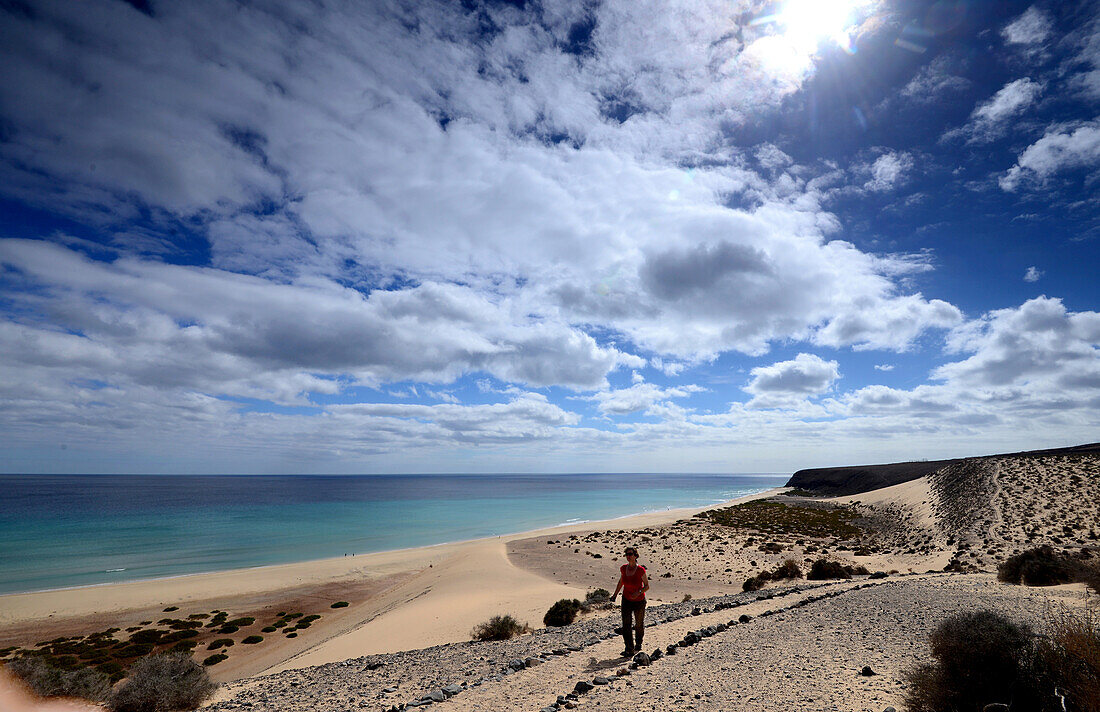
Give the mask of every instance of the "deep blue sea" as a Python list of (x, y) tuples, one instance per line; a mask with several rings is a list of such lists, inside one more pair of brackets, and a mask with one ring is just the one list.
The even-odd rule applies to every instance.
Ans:
[(787, 476), (663, 474), (559, 474), (551, 475), (194, 476), (0, 475), (0, 594), (143, 579), (301, 561), (451, 542), (518, 532), (560, 524), (606, 519), (671, 508), (703, 506), (783, 485)]

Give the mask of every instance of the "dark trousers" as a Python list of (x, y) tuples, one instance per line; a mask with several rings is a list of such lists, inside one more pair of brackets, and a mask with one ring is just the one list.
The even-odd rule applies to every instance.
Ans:
[[(642, 645), (644, 630), (644, 613), (647, 601), (631, 601), (624, 598), (621, 605), (622, 619), (622, 631), (626, 648), (640, 650)], [(635, 617), (638, 624), (634, 630)], [(634, 634), (632, 638), (632, 628)]]

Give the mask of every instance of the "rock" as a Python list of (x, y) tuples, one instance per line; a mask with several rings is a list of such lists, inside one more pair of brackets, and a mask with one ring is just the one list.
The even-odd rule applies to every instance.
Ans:
[(1010, 708), (1009, 704), (999, 703), (991, 703), (984, 706), (982, 712), (1009, 712)]
[(888, 573), (881, 571), (876, 571), (869, 576), (870, 579), (883, 579), (888, 577)]
[(380, 662), (374, 662), (367, 665), (367, 669), (372, 671), (383, 667), (384, 663)]
[(557, 712), (557, 707), (552, 705), (548, 706), (541, 709), (540, 712)]
[(728, 629), (728, 628), (727, 624), (721, 623), (719, 623), (715, 628), (717, 632), (723, 632)]
[(639, 652), (632, 658), (633, 662), (638, 664), (640, 666), (646, 666), (650, 665), (652, 661), (651, 656), (644, 652)]
[(463, 689), (460, 685), (452, 684), (442, 688), (443, 693), (448, 697), (453, 696), (463, 691)]
[(587, 681), (583, 680), (578, 682), (577, 682), (574, 688), (574, 691), (579, 694), (583, 694), (593, 689), (594, 685)]
[(747, 614), (742, 614), (738, 619), (739, 623), (747, 623), (752, 620), (752, 617)]
[(442, 689), (438, 689), (430, 692), (430, 699), (434, 702), (443, 702), (447, 696)]
[(564, 656), (568, 655), (568, 651), (562, 648), (558, 648), (551, 651), (551, 654), (558, 656)]
[(870, 666), (864, 666), (861, 671), (859, 675), (870, 677), (868, 676), (873, 676), (877, 674), (872, 670)]
[(544, 663), (547, 661), (539, 657), (532, 657), (527, 657), (524, 661), (525, 667), (533, 667)]
[(678, 651), (677, 645), (667, 645), (666, 648), (666, 655), (676, 655)]
[(661, 648), (656, 648), (650, 655), (651, 660), (656, 660), (660, 659), (663, 655)]
[(519, 670), (525, 668), (525, 664), (524, 659), (516, 658), (511, 660), (507, 663), (508, 667), (513, 670)]
[(885, 712), (896, 712), (896, 711), (895, 707), (889, 706), (882, 711)]
[(611, 682), (607, 677), (597, 676), (591, 681), (595, 685), (607, 685)]
[(389, 686), (391, 687), (384, 688), (383, 691), (385, 693), (392, 693), (397, 691), (399, 687), (395, 686)]

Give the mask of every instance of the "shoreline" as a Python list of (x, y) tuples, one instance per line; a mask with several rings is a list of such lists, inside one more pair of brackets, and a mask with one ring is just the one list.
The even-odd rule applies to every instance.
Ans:
[(568, 521), (548, 526), (467, 539), (461, 539), (441, 542), (337, 556), (252, 566), (243, 566), (108, 582), (93, 583), (0, 593), (0, 623), (4, 623), (3, 612), (5, 599), (13, 597), (88, 590), (185, 579), (189, 578), (253, 572), (285, 567), (291, 567), (347, 560), (360, 557), (387, 555), (441, 547), (456, 546), (475, 542), (518, 537), (524, 538), (544, 532), (573, 527), (597, 526), (628, 519), (680, 512), (693, 514), (710, 508), (725, 506), (751, 498), (777, 493), (786, 487), (774, 487), (759, 492), (697, 506), (636, 512), (609, 518)]
[[(519, 536), (545, 529), (573, 526), (599, 525), (633, 517), (664, 513), (669, 510), (641, 510), (643, 511), (604, 517), (580, 519), (539, 526), (529, 529), (520, 529), (509, 532), (438, 541), (428, 544), (417, 544), (400, 547), (361, 551), (346, 555), (323, 556), (267, 563), (260, 563), (192, 571), (157, 574), (148, 577), (59, 585), (47, 585), (47, 587), (5, 592), (0, 591), (0, 624), (4, 622), (3, 603), (14, 596), (48, 594), (68, 591), (97, 590), (124, 585), (184, 579), (247, 571), (260, 571), (281, 567), (293, 567), (326, 561), (350, 559), (356, 557), (389, 555), (395, 552), (465, 544), (477, 540)], [(735, 496), (733, 500), (719, 500), (706, 504), (676, 507), (676, 510), (695, 512), (741, 499)], [(752, 477), (771, 478), (779, 475), (737, 475), (737, 477)], [(125, 570), (112, 569), (98, 573), (117, 573)], [(267, 475), (249, 475), (249, 477), (267, 477)], [(101, 475), (87, 475), (87, 477), (101, 477)], [(423, 475), (423, 477), (437, 477), (437, 475)]]
[[(638, 529), (676, 522), (704, 510), (773, 495), (784, 490), (782, 486), (705, 506), (679, 508), (533, 529), (493, 537), (341, 557), (207, 573), (0, 596), (0, 627), (11, 636), (31, 637), (66, 627), (90, 629), (159, 618), (166, 606), (178, 606), (181, 614), (194, 610), (225, 609), (239, 613), (264, 610), (289, 599), (310, 600), (324, 617), (309, 633), (293, 641), (275, 637), (254, 652), (210, 669), (217, 679), (226, 680), (344, 660), (368, 654), (409, 650), (469, 639), (471, 628), (496, 613), (507, 613), (537, 625), (550, 604), (561, 598), (584, 597), (586, 590), (517, 566), (508, 555), (509, 543), (549, 535), (558, 536), (609, 529)], [(329, 591), (347, 591), (339, 599), (352, 601), (351, 607), (329, 611)], [(608, 564), (608, 579), (614, 570)]]

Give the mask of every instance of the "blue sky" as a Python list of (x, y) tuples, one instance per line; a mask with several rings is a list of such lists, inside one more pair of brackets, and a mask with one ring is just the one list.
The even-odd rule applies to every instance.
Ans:
[(0, 373), (0, 471), (280, 473), (657, 471), (788, 472), (804, 467), (993, 453), (1096, 441), (1100, 432), (1100, 3), (794, 0), (784, 3), (709, 1), (378, 2), (10, 2), (0, 8)]

